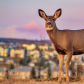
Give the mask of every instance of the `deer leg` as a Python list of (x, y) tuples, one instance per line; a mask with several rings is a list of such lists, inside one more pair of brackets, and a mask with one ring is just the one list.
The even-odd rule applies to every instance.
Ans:
[(66, 68), (66, 81), (68, 84), (69, 80), (68, 70), (69, 68), (69, 64), (71, 60), (71, 58), (73, 54), (72, 52), (68, 52), (67, 55)]
[(61, 72), (63, 64), (64, 56), (65, 55), (59, 54), (58, 53), (59, 61), (59, 76), (58, 81), (60, 84), (61, 80)]

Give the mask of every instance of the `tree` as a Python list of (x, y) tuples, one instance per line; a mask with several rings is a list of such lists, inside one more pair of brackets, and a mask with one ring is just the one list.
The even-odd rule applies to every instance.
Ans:
[(57, 66), (59, 64), (59, 60), (55, 54), (54, 60), (55, 59)]
[(72, 70), (74, 66), (74, 62), (72, 60), (70, 66), (69, 64), (69, 69)]
[(25, 48), (25, 54), (27, 57), (27, 48)]
[(35, 79), (36, 78), (36, 74), (35, 69), (33, 66), (31, 72), (31, 77)]
[(45, 66), (45, 62), (43, 60), (43, 68), (47, 67)]
[(38, 62), (38, 65), (39, 69), (38, 67), (39, 73), (38, 74), (38, 78), (40, 78), (40, 71), (41, 69), (40, 62)]
[(48, 69), (48, 78), (52, 77), (51, 76), (51, 69), (49, 64)]
[(14, 69), (14, 64), (10, 64), (10, 69)]
[(8, 51), (7, 56), (10, 57), (10, 48), (8, 48)]
[(20, 59), (20, 63), (21, 65), (25, 65), (25, 59)]
[(82, 61), (84, 62), (84, 54), (82, 57)]
[(57, 59), (56, 63), (59, 64), (59, 59)]
[(29, 56), (27, 60), (27, 63), (31, 62), (31, 57)]
[(76, 75), (74, 67), (74, 62), (72, 60), (70, 65), (69, 66), (70, 71), (71, 69), (72, 75), (73, 76), (75, 76)]
[(8, 79), (9, 77), (9, 72), (7, 68), (5, 71), (4, 77), (5, 75), (5, 79)]
[(45, 61), (44, 60), (44, 58), (41, 58), (40, 62), (40, 66), (44, 66), (43, 65)]
[(44, 57), (43, 56), (42, 50), (39, 50), (40, 56), (40, 57)]
[(77, 77), (79, 81), (81, 78), (82, 72), (81, 74), (82, 70), (82, 66), (81, 65), (77, 65)]

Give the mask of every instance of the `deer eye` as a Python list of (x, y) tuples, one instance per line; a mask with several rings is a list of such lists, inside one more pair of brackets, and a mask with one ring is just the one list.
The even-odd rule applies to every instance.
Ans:
[(54, 17), (52, 20), (54, 21)]

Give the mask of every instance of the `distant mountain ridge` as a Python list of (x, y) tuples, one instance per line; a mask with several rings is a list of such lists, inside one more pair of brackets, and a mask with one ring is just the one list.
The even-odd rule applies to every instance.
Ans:
[(31, 40), (23, 39), (11, 38), (0, 38), (0, 42), (13, 43), (21, 43), (21, 44), (25, 43), (32, 44), (30, 43), (41, 44), (45, 44), (45, 43), (49, 44), (53, 43), (49, 40), (40, 40), (42, 41), (35, 40)]

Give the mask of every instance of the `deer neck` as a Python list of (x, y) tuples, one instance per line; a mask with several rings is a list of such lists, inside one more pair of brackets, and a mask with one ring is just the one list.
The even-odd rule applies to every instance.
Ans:
[(48, 34), (49, 37), (54, 44), (54, 41), (57, 37), (58, 31), (59, 31), (56, 26), (56, 23), (54, 27), (52, 30), (46, 30)]

